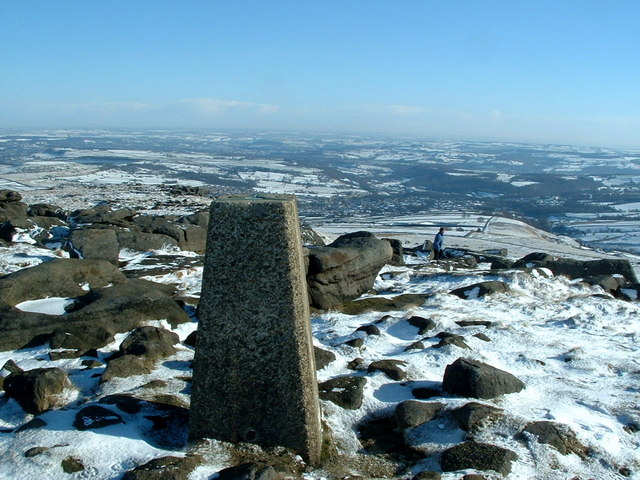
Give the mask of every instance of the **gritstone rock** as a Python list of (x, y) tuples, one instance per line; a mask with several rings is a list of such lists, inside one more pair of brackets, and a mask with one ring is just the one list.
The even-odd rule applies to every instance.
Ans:
[(393, 256), (393, 249), (388, 241), (378, 239), (369, 232), (357, 232), (341, 236), (328, 246), (309, 249), (309, 264), (307, 277), (311, 306), (322, 309), (338, 308), (345, 302), (356, 298), (371, 289), (381, 268), (390, 262)]
[(446, 367), (443, 380), (443, 390), (449, 393), (465, 397), (490, 399), (505, 394), (519, 392), (524, 388), (524, 383), (511, 374), (483, 363), (470, 359), (460, 358)]

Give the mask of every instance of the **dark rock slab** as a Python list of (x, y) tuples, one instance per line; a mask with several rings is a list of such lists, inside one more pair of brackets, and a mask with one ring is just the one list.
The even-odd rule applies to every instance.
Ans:
[(492, 398), (505, 394), (519, 392), (525, 387), (524, 383), (509, 373), (478, 361), (463, 358), (459, 358), (453, 363), (446, 367), (443, 382), (443, 390), (449, 393), (466, 397), (483, 398), (487, 399)]
[(486, 281), (453, 290), (449, 293), (457, 296), (463, 299), (467, 299), (480, 298), (486, 295), (497, 293), (502, 293), (506, 292), (510, 289), (506, 283), (499, 281)]
[(442, 470), (446, 472), (468, 469), (483, 470), (481, 471), (491, 470), (495, 471), (505, 476), (509, 474), (511, 470), (511, 463), (517, 459), (517, 455), (512, 451), (490, 444), (470, 442), (466, 442), (443, 451), (441, 462)]
[(402, 294), (391, 298), (381, 297), (370, 297), (345, 303), (338, 309), (346, 314), (353, 315), (358, 315), (364, 313), (373, 311), (378, 312), (404, 311), (413, 307), (418, 307), (424, 304), (429, 295), (425, 294)]
[(320, 383), (319, 386), (319, 395), (320, 399), (330, 401), (346, 409), (356, 410), (361, 407), (363, 398), (364, 387), (367, 381), (366, 378), (359, 376), (342, 376)]
[(81, 431), (101, 428), (115, 424), (124, 423), (123, 418), (117, 413), (104, 407), (97, 405), (88, 405), (77, 412), (73, 425), (76, 429)]
[(371, 324), (369, 325), (364, 325), (357, 328), (356, 331), (361, 331), (370, 336), (371, 335), (378, 336), (381, 334), (380, 329), (375, 325)]
[(435, 336), (440, 339), (440, 342), (434, 345), (433, 344), (433, 348), (442, 348), (449, 345), (452, 345), (462, 349), (471, 349), (465, 342), (463, 336), (455, 334), (448, 332), (442, 332)]
[(204, 461), (202, 457), (198, 455), (189, 455), (185, 457), (168, 456), (154, 459), (125, 473), (121, 480), (187, 480), (191, 472)]
[(368, 373), (373, 373), (378, 371), (382, 372), (390, 378), (397, 381), (404, 380), (406, 377), (406, 372), (400, 367), (406, 365), (406, 362), (398, 360), (389, 359), (385, 360), (375, 361), (370, 364), (368, 368)]
[(587, 456), (588, 450), (577, 438), (574, 432), (566, 425), (554, 422), (546, 421), (532, 422), (526, 425), (522, 432), (534, 435), (540, 443), (549, 444), (564, 455), (574, 453), (584, 459)]
[(274, 468), (269, 465), (264, 463), (249, 462), (233, 467), (226, 468), (218, 472), (217, 480), (276, 480), (277, 477)]
[(398, 404), (395, 410), (396, 423), (399, 428), (409, 428), (418, 426), (435, 418), (444, 407), (443, 403), (435, 402), (423, 402), (415, 400), (407, 400)]
[(378, 415), (366, 418), (356, 426), (356, 433), (361, 444), (367, 453), (386, 455), (394, 459), (403, 461), (404, 462), (415, 461), (420, 457), (420, 453), (405, 445), (403, 432), (396, 428), (396, 422), (395, 417), (392, 413), (391, 415)]

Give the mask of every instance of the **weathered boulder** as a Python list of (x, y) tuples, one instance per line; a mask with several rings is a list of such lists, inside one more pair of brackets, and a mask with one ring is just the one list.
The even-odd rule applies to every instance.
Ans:
[(114, 378), (126, 378), (137, 375), (149, 374), (152, 370), (154, 363), (152, 360), (143, 356), (133, 355), (125, 355), (113, 359), (109, 361), (101, 377), (101, 381), (104, 383)]
[(391, 246), (393, 252), (393, 256), (389, 262), (390, 265), (401, 266), (405, 265), (404, 258), (402, 242), (397, 239), (384, 238), (383, 240), (388, 241)]
[(443, 408), (444, 404), (437, 402), (423, 402), (416, 400), (407, 400), (398, 404), (395, 410), (396, 423), (399, 428), (409, 428), (414, 427), (434, 419)]
[(113, 210), (109, 205), (103, 204), (88, 209), (80, 210), (73, 212), (71, 216), (76, 224), (107, 224), (121, 226), (127, 226), (129, 221), (136, 215), (135, 211), (129, 209)]
[(320, 383), (319, 386), (319, 397), (323, 400), (328, 400), (346, 409), (350, 409), (354, 410), (360, 408), (362, 404), (364, 388), (367, 382), (366, 378), (359, 376), (342, 376)]
[(605, 259), (584, 261), (567, 258), (557, 258), (547, 254), (541, 253), (533, 253), (526, 256), (514, 263), (513, 268), (546, 268), (552, 271), (556, 275), (562, 275), (572, 279), (617, 274), (621, 275), (629, 282), (633, 283), (638, 281), (632, 266), (628, 260), (624, 259)]
[(400, 367), (406, 365), (406, 362), (399, 360), (389, 359), (371, 362), (367, 370), (370, 373), (372, 373), (380, 371), (386, 375), (390, 378), (397, 381), (404, 380), (406, 377), (406, 372)]
[(11, 220), (25, 218), (28, 214), (28, 205), (24, 203), (20, 202), (0, 202), (0, 222), (3, 222)]
[(596, 275), (598, 276), (585, 277), (583, 280), (584, 283), (594, 286), (598, 286), (602, 288), (605, 292), (615, 296), (617, 294), (619, 287), (625, 284), (625, 278), (620, 275)]
[(442, 470), (446, 472), (467, 469), (475, 469), (484, 471), (489, 470), (495, 471), (505, 476), (509, 474), (511, 470), (511, 463), (517, 459), (517, 455), (512, 451), (490, 444), (471, 442), (466, 442), (448, 449), (443, 452), (441, 462)]
[(435, 336), (440, 339), (440, 342), (434, 345), (433, 344), (433, 348), (441, 348), (446, 346), (451, 345), (464, 349), (471, 349), (465, 342), (463, 336), (455, 334), (448, 332), (441, 332)]
[(177, 240), (167, 235), (162, 234), (148, 233), (132, 229), (125, 230), (119, 230), (116, 232), (118, 244), (121, 249), (127, 249), (135, 251), (143, 251), (158, 250), (167, 247), (175, 246), (176, 248), (179, 245)]
[(184, 457), (177, 457), (169, 456), (154, 459), (125, 473), (121, 480), (187, 480), (191, 472), (204, 461), (200, 455), (188, 455)]
[(36, 204), (30, 204), (28, 207), (28, 215), (31, 217), (49, 217), (64, 218), (65, 216), (64, 210), (60, 207), (55, 205), (43, 203)]
[(88, 290), (104, 287), (111, 284), (121, 284), (126, 282), (126, 278), (114, 265), (102, 260), (55, 259), (32, 267), (23, 269), (0, 278), (0, 300), (11, 306), (29, 300), (34, 300), (49, 297), (78, 297), (86, 294)]
[(119, 348), (119, 355), (132, 355), (143, 356), (151, 360), (155, 360), (172, 355), (176, 352), (175, 344), (180, 342), (177, 334), (168, 330), (159, 327), (147, 326), (143, 326), (135, 329), (124, 339)]
[(115, 231), (111, 229), (79, 229), (73, 231), (69, 240), (71, 252), (76, 254), (79, 258), (99, 260), (104, 260), (118, 267), (119, 247), (117, 236)]
[(6, 189), (2, 189), (0, 192), (0, 203), (9, 203), (18, 202), (22, 200), (22, 196), (19, 192), (11, 190)]
[(501, 409), (488, 405), (476, 402), (470, 402), (456, 409), (451, 412), (453, 417), (458, 423), (461, 429), (468, 431), (474, 431), (487, 421), (502, 417), (503, 413)]
[[(189, 321), (188, 315), (172, 297), (173, 291), (172, 287), (138, 279), (131, 279), (125, 283), (94, 290), (76, 299), (76, 307), (67, 315), (49, 315), (38, 313), (24, 312), (1, 301), (3, 292), (2, 283), (3, 278), (0, 279), (0, 349), (11, 349), (20, 348), (30, 343), (36, 337), (42, 337), (40, 343), (47, 341), (53, 332), (58, 329), (77, 336), (86, 341), (91, 348), (98, 348), (105, 345), (114, 333), (128, 332), (143, 322), (154, 320), (166, 320), (173, 326)], [(17, 294), (10, 297), (14, 301), (17, 295), (26, 295), (26, 292), (8, 292)], [(70, 296), (62, 294), (54, 294), (49, 296)], [(110, 263), (99, 261), (114, 268)], [(84, 290), (76, 285), (79, 290)]]
[(505, 394), (519, 392), (525, 387), (524, 383), (510, 373), (504, 371), (483, 363), (471, 359), (459, 358), (456, 361), (446, 367), (443, 379), (443, 390), (449, 393), (466, 397), (490, 399)]
[(412, 316), (406, 321), (411, 325), (418, 328), (418, 334), (423, 335), (427, 332), (435, 328), (436, 324), (434, 320), (418, 316)]
[(490, 294), (507, 292), (509, 290), (509, 286), (505, 283), (500, 281), (486, 281), (453, 290), (449, 293), (457, 296), (463, 299), (470, 299), (479, 298)]
[(388, 241), (378, 239), (372, 234), (368, 232), (358, 232), (342, 236), (326, 247), (317, 247), (309, 249), (309, 264), (307, 278), (311, 306), (322, 309), (339, 308), (344, 302), (354, 299), (371, 289), (380, 270), (384, 265), (390, 262), (393, 256), (393, 250)]
[(81, 460), (74, 457), (67, 457), (61, 461), (61, 466), (64, 472), (70, 474), (80, 472), (84, 470), (85, 468)]
[(11, 374), (5, 378), (4, 387), (6, 398), (14, 398), (27, 413), (37, 414), (49, 409), (58, 407), (64, 405), (64, 398), (63, 393), (68, 389), (73, 387), (66, 373), (58, 368), (40, 368)]
[(546, 421), (537, 421), (527, 424), (521, 433), (523, 434), (527, 433), (535, 436), (540, 443), (549, 444), (565, 456), (573, 452), (584, 459), (589, 451), (577, 438), (575, 433), (566, 425), (554, 422)]
[(492, 270), (503, 270), (510, 269), (514, 266), (513, 265), (515, 262), (507, 258), (499, 257), (497, 257), (492, 260), (490, 268)]

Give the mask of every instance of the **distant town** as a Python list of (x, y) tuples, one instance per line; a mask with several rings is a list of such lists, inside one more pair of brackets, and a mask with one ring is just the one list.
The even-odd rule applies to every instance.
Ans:
[(123, 191), (118, 197), (123, 200), (137, 190), (157, 188), (171, 192), (172, 186), (185, 186), (210, 191), (211, 195), (266, 192), (295, 194), (298, 198), (301, 217), (317, 221), (341, 223), (371, 221), (383, 218), (453, 212), (471, 215), (497, 215), (518, 219), (555, 233), (566, 235), (591, 246), (640, 253), (640, 151), (578, 146), (448, 141), (263, 132), (50, 130), (44, 131), (0, 131), (0, 187), (31, 192), (35, 199), (46, 198), (46, 192), (71, 184), (80, 192), (85, 188), (107, 188), (110, 192)]

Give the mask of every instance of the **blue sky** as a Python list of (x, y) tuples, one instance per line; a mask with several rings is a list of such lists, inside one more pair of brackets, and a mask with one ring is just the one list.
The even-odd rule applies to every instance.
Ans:
[(525, 141), (640, 147), (640, 1), (452, 0), (333, 0), (123, 1), (22, 1), (0, 1), (0, 128), (247, 128), (322, 131), (442, 138)]

